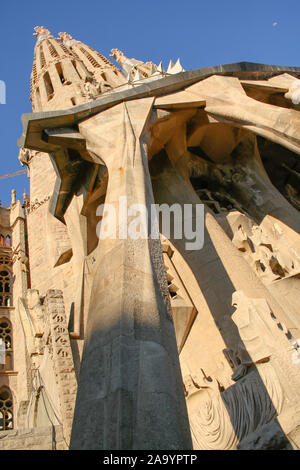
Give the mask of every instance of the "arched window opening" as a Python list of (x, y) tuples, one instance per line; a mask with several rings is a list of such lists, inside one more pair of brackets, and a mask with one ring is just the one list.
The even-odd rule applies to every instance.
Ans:
[(0, 306), (10, 306), (11, 294), (11, 274), (8, 270), (3, 267), (1, 268), (0, 266)]
[(55, 66), (56, 69), (60, 79), (61, 83), (64, 84), (66, 82), (63, 71), (61, 63), (56, 63)]
[(0, 321), (0, 370), (13, 370), (13, 355), (12, 334), (12, 329), (11, 322), (6, 318), (2, 318)]
[(13, 429), (13, 403), (12, 394), (9, 388), (7, 387), (2, 387), (0, 390), (0, 431), (9, 430), (9, 429)]
[(35, 93), (35, 95), (37, 107), (38, 110), (41, 110), (41, 99), (39, 87), (37, 87)]
[(0, 238), (0, 246), (4, 246), (4, 237), (1, 233)]
[(53, 88), (51, 80), (48, 72), (47, 71), (44, 75), (44, 81), (47, 94), (48, 101), (50, 101), (52, 98), (54, 94), (54, 88)]
[(73, 56), (78, 60), (81, 61), (80, 57), (78, 55), (72, 47), (71, 46)]
[(78, 78), (82, 78), (81, 75), (78, 70), (77, 66), (76, 61), (73, 60), (71, 61), (74, 68), (77, 73), (77, 75), (80, 77)]
[(10, 247), (11, 245), (11, 238), (8, 234), (5, 239), (5, 245), (6, 247)]

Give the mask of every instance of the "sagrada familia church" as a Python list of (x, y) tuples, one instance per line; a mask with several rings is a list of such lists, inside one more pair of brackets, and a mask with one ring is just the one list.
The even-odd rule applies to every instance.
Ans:
[[(31, 79), (32, 113), (22, 115), (23, 133), (19, 141), (19, 159), (30, 179), (30, 195), (24, 194), (21, 202), (12, 190), (10, 207), (0, 209), (0, 449), (199, 450), (300, 449), (300, 102), (300, 69), (246, 62), (185, 71), (178, 60), (164, 70), (162, 65), (128, 58), (120, 51), (112, 48), (111, 61), (96, 50), (62, 32), (57, 39), (45, 27), (35, 27), (36, 42)], [(118, 200), (125, 197), (129, 207), (180, 207), (203, 207), (204, 246), (187, 249), (188, 236), (177, 237), (174, 229), (167, 233), (160, 219), (158, 238), (148, 230), (146, 237), (100, 236), (97, 228), (106, 215), (98, 210), (104, 204), (120, 211)], [(120, 234), (125, 229), (117, 216), (116, 223)], [(199, 222), (192, 211), (189, 222)]]

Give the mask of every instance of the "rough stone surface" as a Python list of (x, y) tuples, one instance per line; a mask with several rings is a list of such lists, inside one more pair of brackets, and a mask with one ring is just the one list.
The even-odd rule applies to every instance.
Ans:
[(57, 426), (53, 427), (49, 426), (47, 427), (43, 427), (5, 431), (0, 431), (0, 450), (67, 450), (67, 446), (63, 437), (62, 426)]

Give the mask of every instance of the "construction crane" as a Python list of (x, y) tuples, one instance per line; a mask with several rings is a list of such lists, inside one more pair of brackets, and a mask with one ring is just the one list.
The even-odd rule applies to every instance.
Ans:
[(13, 177), (23, 174), (27, 173), (27, 170), (25, 169), (23, 170), (19, 170), (15, 172), (9, 173), (2, 175), (0, 175), (0, 179), (12, 178)]
[[(24, 170), (19, 170), (15, 172), (8, 173), (3, 175), (0, 175), (0, 180), (3, 179), (11, 178), (20, 175), (28, 173), (26, 169), (22, 169)], [(4, 208), (9, 207), (9, 203), (6, 203), (5, 201)], [(1, 206), (3, 207), (0, 200), (0, 208)]]

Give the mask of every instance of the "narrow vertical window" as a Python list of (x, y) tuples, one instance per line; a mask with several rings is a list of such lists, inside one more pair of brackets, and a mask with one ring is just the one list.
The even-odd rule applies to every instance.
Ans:
[(40, 110), (42, 109), (41, 103), (41, 99), (39, 87), (37, 87), (35, 92), (35, 96), (36, 100), (37, 109)]
[(0, 431), (9, 430), (9, 429), (13, 429), (13, 405), (12, 394), (9, 388), (7, 387), (2, 387), (0, 390)]
[(62, 68), (61, 63), (56, 63), (55, 66), (56, 69), (60, 79), (61, 83), (64, 84), (66, 80), (65, 79)]
[(76, 61), (73, 60), (71, 61), (74, 68), (77, 73), (77, 75), (80, 77), (78, 78), (82, 78), (78, 70), (77, 66)]
[(11, 290), (11, 276), (10, 272), (6, 269), (2, 268), (0, 268), (0, 306), (10, 306)]
[(0, 321), (0, 370), (13, 370), (13, 357), (12, 336), (12, 329), (11, 322), (6, 318), (2, 318)]
[(50, 77), (48, 72), (46, 72), (43, 77), (44, 79), (45, 86), (47, 95), (48, 101), (53, 97), (54, 93), (54, 91)]

